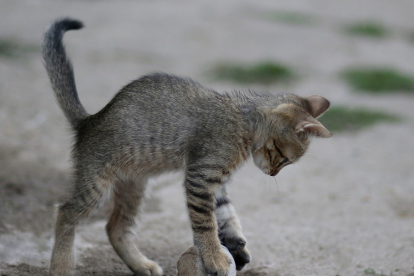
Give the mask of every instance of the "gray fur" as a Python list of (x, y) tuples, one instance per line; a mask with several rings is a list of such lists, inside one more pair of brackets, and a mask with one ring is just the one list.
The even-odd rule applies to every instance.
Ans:
[(133, 228), (148, 178), (173, 170), (184, 170), (187, 202), (195, 244), (203, 262), (206, 272), (220, 276), (228, 275), (230, 258), (221, 250), (220, 243), (226, 246), (234, 257), (237, 269), (241, 269), (250, 259), (240, 223), (226, 191), (226, 183), (237, 168), (252, 155), (257, 166), (266, 174), (275, 175), (285, 166), (298, 160), (307, 149), (310, 136), (330, 137), (330, 133), (315, 119), (329, 107), (329, 102), (318, 95), (308, 99), (289, 94), (277, 95), (249, 92), (243, 93), (237, 92), (220, 94), (191, 80), (161, 73), (144, 76), (127, 85), (98, 113), (89, 116), (78, 99), (72, 67), (62, 44), (62, 38), (65, 31), (82, 27), (79, 21), (66, 18), (54, 22), (45, 33), (43, 52), (46, 68), (59, 103), (75, 134), (75, 139), (72, 156), (74, 167), (74, 181), (72, 189), (59, 208), (56, 226), (55, 240), (50, 271), (51, 275), (71, 275), (74, 268), (73, 244), (76, 225), (111, 194), (115, 204), (111, 217), (106, 227), (109, 239), (115, 250), (132, 271), (139, 275), (162, 275), (162, 269), (154, 262), (146, 258), (134, 243)]

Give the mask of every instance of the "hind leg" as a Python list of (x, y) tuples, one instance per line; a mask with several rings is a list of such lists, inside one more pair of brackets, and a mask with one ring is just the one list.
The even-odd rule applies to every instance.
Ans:
[(163, 271), (155, 262), (148, 259), (141, 253), (136, 243), (136, 234), (134, 230), (135, 226), (136, 226), (135, 219), (139, 211), (140, 204), (143, 197), (146, 183), (146, 179), (141, 179), (137, 181), (117, 183), (114, 195), (114, 208), (111, 216), (107, 224), (106, 228), (109, 239), (115, 251), (131, 270), (138, 275), (153, 276), (159, 276), (163, 275)]
[(97, 207), (104, 197), (109, 191), (109, 187), (108, 183), (102, 182), (94, 182), (82, 181), (82, 178), (79, 178), (71, 194), (64, 203), (59, 206), (55, 230), (55, 242), (52, 255), (50, 269), (50, 275), (57, 276), (63, 276), (72, 275), (73, 270), (75, 267), (75, 259), (73, 246), (75, 235), (75, 229), (80, 220), (87, 217), (90, 212)]

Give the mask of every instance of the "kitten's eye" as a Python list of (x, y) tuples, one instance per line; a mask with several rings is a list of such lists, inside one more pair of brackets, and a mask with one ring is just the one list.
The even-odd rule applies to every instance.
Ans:
[(289, 159), (288, 158), (284, 158), (278, 165), (278, 167), (279, 167), (289, 162)]

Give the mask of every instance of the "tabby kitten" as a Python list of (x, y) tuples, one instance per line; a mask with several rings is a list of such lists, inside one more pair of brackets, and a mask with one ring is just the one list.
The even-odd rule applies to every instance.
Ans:
[(275, 95), (250, 92), (220, 94), (191, 80), (165, 74), (153, 74), (142, 77), (125, 86), (102, 110), (90, 116), (80, 102), (77, 93), (72, 66), (66, 55), (62, 40), (65, 31), (83, 28), (80, 21), (65, 18), (56, 21), (49, 27), (44, 36), (43, 53), (46, 68), (57, 99), (75, 134), (75, 139), (72, 153), (74, 182), (69, 194), (59, 207), (55, 231), (55, 242), (51, 260), (50, 275), (70, 275), (75, 266), (73, 245), (76, 225), (109, 196), (114, 199), (114, 207), (106, 228), (109, 239), (116, 252), (131, 270), (138, 275), (163, 276), (163, 271), (155, 262), (148, 259), (140, 252), (134, 238), (135, 218), (139, 210), (148, 178), (167, 172), (181, 169), (185, 171), (185, 190), (194, 243), (200, 253), (206, 272), (220, 276), (228, 275), (230, 259), (221, 249), (221, 243), (228, 248), (240, 270), (250, 259), (240, 223), (226, 191), (226, 184), (237, 167), (252, 156), (255, 164), (266, 174), (274, 176), (284, 167), (297, 161), (305, 152), (312, 136), (331, 137), (330, 133), (316, 118), (328, 109), (330, 103), (321, 96), (312, 96), (305, 98), (289, 94)]

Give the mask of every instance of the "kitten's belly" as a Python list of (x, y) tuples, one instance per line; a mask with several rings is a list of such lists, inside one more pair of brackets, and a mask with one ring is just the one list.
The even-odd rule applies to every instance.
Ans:
[(165, 151), (160, 151), (158, 152), (152, 152), (151, 154), (143, 155), (136, 156), (134, 164), (135, 170), (154, 175), (172, 171), (183, 170), (185, 162), (184, 161), (184, 156), (178, 154), (173, 152)]

